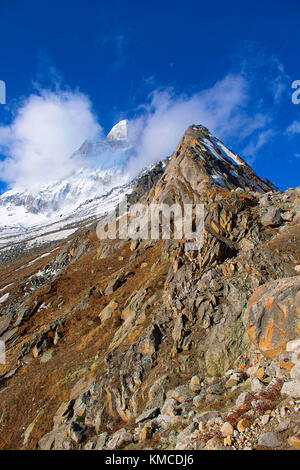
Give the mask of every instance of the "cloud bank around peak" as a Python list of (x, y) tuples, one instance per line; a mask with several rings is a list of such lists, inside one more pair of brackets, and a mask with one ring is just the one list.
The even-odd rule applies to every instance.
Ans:
[(85, 140), (91, 140), (102, 134), (102, 129), (92, 111), (92, 105), (87, 96), (79, 92), (41, 90), (39, 94), (31, 94), (18, 109), (11, 125), (7, 126), (0, 126), (0, 151), (6, 158), (0, 162), (0, 179), (6, 182), (9, 187), (32, 190), (39, 189), (42, 185), (59, 180), (77, 168), (80, 163), (74, 159), (69, 156), (80, 147)]
[[(251, 106), (251, 85), (242, 74), (229, 74), (212, 86), (189, 95), (175, 93), (174, 89), (156, 89), (149, 95), (148, 100), (137, 108), (133, 118), (128, 121), (129, 138), (135, 151), (125, 166), (126, 173), (133, 178), (140, 170), (154, 162), (165, 158), (171, 154), (187, 128), (193, 124), (203, 124), (217, 137), (232, 145), (232, 149), (236, 152), (236, 144), (246, 148), (249, 156), (268, 141), (273, 135), (269, 128), (271, 117), (266, 111), (254, 110)], [(92, 110), (92, 104), (87, 96), (79, 92), (57, 90), (53, 91), (41, 90), (31, 95), (19, 107), (10, 126), (0, 126), (0, 151), (6, 158), (0, 162), (0, 179), (6, 182), (13, 189), (24, 189), (34, 192), (44, 185), (58, 181), (80, 168), (96, 165), (90, 158), (70, 157), (86, 140), (95, 141), (104, 137), (103, 129)], [(102, 160), (109, 161), (109, 155), (102, 155)], [(101, 166), (101, 154), (98, 161)], [(124, 163), (121, 158), (120, 165)]]
[[(129, 135), (136, 142), (137, 156), (128, 163), (131, 171), (138, 170), (154, 161), (165, 158), (171, 154), (185, 131), (191, 124), (201, 124), (205, 126), (215, 135), (221, 139), (247, 140), (261, 130), (266, 130), (271, 119), (267, 114), (260, 112), (255, 112), (250, 115), (247, 111), (250, 95), (249, 82), (241, 75), (229, 74), (210, 88), (201, 91), (190, 96), (181, 95), (176, 96), (172, 90), (156, 91), (152, 93), (150, 102), (142, 107), (143, 111), (139, 117), (129, 121)], [(267, 142), (267, 137), (272, 136), (268, 131), (261, 145)]]

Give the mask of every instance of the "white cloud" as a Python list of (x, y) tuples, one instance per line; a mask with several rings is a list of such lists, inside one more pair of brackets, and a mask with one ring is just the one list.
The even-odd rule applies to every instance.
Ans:
[(26, 188), (32, 191), (42, 185), (55, 180), (60, 179), (78, 167), (78, 162), (68, 157), (87, 139), (93, 139), (101, 132), (101, 128), (91, 110), (91, 103), (86, 96), (78, 92), (62, 91), (56, 92), (42, 91), (40, 95), (31, 95), (18, 110), (14, 120), (10, 126), (0, 126), (0, 135), (1, 151), (8, 157), (0, 163), (0, 178), (8, 183), (11, 187)]
[(253, 91), (253, 98), (257, 99), (261, 99), (262, 95), (261, 91), (268, 92), (272, 99), (274, 105), (278, 106), (286, 98), (290, 88), (291, 78), (285, 70), (285, 68), (278, 55), (272, 54), (258, 42), (250, 40), (242, 40), (237, 45), (235, 52), (232, 56), (234, 70), (237, 66), (241, 74), (251, 81), (251, 83), (256, 85)]
[(267, 129), (260, 133), (259, 134), (256, 138), (251, 140), (249, 144), (245, 147), (243, 151), (243, 155), (247, 157), (248, 155), (250, 158), (250, 162), (251, 164), (255, 160), (256, 154), (260, 148), (264, 146), (274, 135), (274, 131), (271, 129)]
[(276, 56), (272, 55), (269, 59), (270, 65), (270, 76), (273, 76), (272, 80), (269, 80), (269, 88), (273, 94), (274, 102), (276, 105), (280, 103), (281, 99), (282, 99), (289, 88), (291, 80), (289, 76), (285, 71), (284, 66)]
[(219, 81), (212, 87), (195, 94), (189, 97), (184, 95), (176, 96), (170, 90), (153, 92), (150, 104), (144, 105), (144, 114), (129, 123), (129, 133), (137, 143), (138, 157), (130, 161), (130, 172), (137, 171), (154, 161), (164, 158), (172, 153), (187, 127), (193, 124), (202, 124), (218, 137), (222, 139), (230, 138), (241, 139), (246, 138), (258, 130), (263, 129), (270, 120), (268, 116), (261, 113), (249, 116), (245, 110), (250, 98), (249, 85), (245, 78), (240, 75), (229, 74), (224, 79)]
[(300, 121), (295, 121), (297, 120), (293, 121), (287, 129), (287, 132), (290, 134), (296, 134), (300, 133)]

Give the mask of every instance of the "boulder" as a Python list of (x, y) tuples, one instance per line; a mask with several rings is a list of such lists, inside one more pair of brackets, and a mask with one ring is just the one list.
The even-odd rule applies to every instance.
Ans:
[(280, 226), (283, 222), (283, 220), (281, 216), (281, 209), (279, 209), (273, 206), (269, 207), (266, 213), (262, 216), (261, 220), (262, 224), (266, 227), (270, 226), (273, 227)]
[(172, 398), (176, 400), (180, 403), (189, 402), (187, 401), (192, 401), (194, 394), (190, 389), (188, 385), (181, 385), (172, 390), (168, 391), (167, 395), (167, 399)]
[(152, 436), (155, 431), (155, 423), (151, 421), (145, 424), (139, 432), (138, 435), (138, 441), (144, 441), (152, 437)]
[(100, 312), (99, 317), (101, 321), (101, 323), (105, 323), (106, 321), (110, 319), (113, 313), (118, 307), (118, 303), (117, 303), (114, 298), (113, 300), (111, 300), (109, 304)]
[(39, 412), (38, 414), (32, 423), (31, 422), (25, 431), (24, 434), (24, 439), (23, 444), (24, 446), (27, 445), (30, 438), (32, 432), (39, 417), (41, 413)]
[(294, 448), (298, 450), (300, 450), (300, 433), (298, 433), (298, 435), (291, 436), (289, 439), (289, 444)]
[(178, 408), (179, 402), (173, 398), (170, 398), (166, 400), (161, 410), (162, 415), (175, 416), (178, 414)]
[(166, 396), (166, 390), (167, 390), (170, 379), (168, 375), (163, 375), (154, 381), (149, 390), (148, 395), (148, 399), (147, 403), (150, 408), (155, 407), (162, 407), (164, 403)]
[(42, 450), (51, 450), (55, 440), (55, 431), (51, 431), (45, 435), (39, 440), (38, 445), (39, 449)]
[(143, 413), (136, 418), (136, 423), (138, 423), (142, 422), (146, 420), (152, 419), (158, 416), (160, 409), (157, 407), (144, 411)]
[(220, 431), (224, 437), (233, 436), (234, 430), (234, 429), (231, 423), (227, 422), (225, 422), (221, 427)]
[(242, 378), (242, 375), (238, 373), (233, 373), (226, 382), (225, 384), (225, 388), (228, 389), (233, 387), (237, 385), (241, 382)]
[(244, 392), (243, 392), (237, 397), (236, 402), (236, 406), (239, 407), (245, 404), (250, 403), (253, 396), (252, 395), (252, 394), (246, 391)]
[(290, 427), (291, 421), (291, 420), (287, 418), (288, 419), (281, 420), (278, 425), (277, 428), (277, 432), (281, 432), (285, 431)]
[(119, 449), (125, 445), (131, 443), (133, 440), (133, 435), (125, 430), (126, 429), (122, 428), (115, 432), (112, 437), (107, 444), (106, 447), (108, 450), (112, 450)]
[(12, 315), (7, 315), (2, 318), (0, 322), (0, 336), (6, 332), (12, 320)]
[(156, 421), (158, 427), (162, 428), (164, 430), (168, 429), (171, 426), (177, 423), (180, 418), (181, 417), (160, 414), (155, 420), (155, 423)]
[(110, 294), (116, 291), (125, 281), (124, 269), (119, 272), (116, 275), (108, 284), (105, 290), (105, 295)]
[(263, 354), (273, 359), (281, 350), (285, 349), (287, 342), (296, 339), (300, 333), (300, 276), (297, 276), (269, 282), (258, 288), (249, 300), (244, 316), (243, 321), (250, 339), (260, 350)]
[(274, 432), (268, 432), (263, 434), (259, 437), (258, 444), (260, 446), (261, 446), (269, 448), (275, 448), (281, 446), (282, 444), (281, 439), (280, 441)]
[(224, 386), (223, 382), (219, 381), (219, 382), (213, 384), (208, 387), (207, 386), (206, 393), (211, 394), (219, 395), (223, 394), (225, 390), (225, 386)]
[(292, 353), (300, 353), (300, 338), (288, 342), (286, 346), (286, 351)]
[(58, 409), (53, 418), (54, 426), (55, 427), (59, 426), (61, 424), (66, 422), (72, 418), (74, 414), (74, 406), (75, 400), (73, 399), (68, 402), (63, 402)]
[(191, 424), (184, 429), (184, 430), (179, 433), (176, 439), (176, 445), (175, 449), (178, 450), (186, 450), (187, 448), (191, 448), (191, 443), (193, 436), (194, 433), (196, 429), (196, 423), (191, 423)]
[(192, 392), (196, 393), (200, 391), (201, 389), (201, 385), (200, 380), (198, 376), (193, 376), (191, 379), (190, 384), (190, 388)]
[(223, 442), (219, 437), (216, 436), (206, 442), (205, 450), (224, 450), (226, 449)]
[(41, 364), (42, 363), (45, 363), (52, 359), (54, 356), (56, 352), (57, 351), (50, 349), (52, 350), (49, 350), (43, 353), (43, 354), (40, 359)]
[(219, 411), (212, 410), (210, 411), (206, 411), (201, 413), (195, 417), (193, 421), (196, 423), (204, 422), (207, 423), (207, 422), (215, 420), (215, 419), (220, 417), (221, 415)]
[(297, 362), (292, 368), (290, 372), (290, 375), (292, 379), (296, 380), (300, 380), (300, 361), (297, 361)]
[(88, 428), (85, 424), (79, 422), (73, 421), (72, 421), (69, 426), (68, 433), (70, 437), (73, 441), (77, 443), (81, 443), (85, 438), (87, 436)]
[(98, 450), (102, 450), (100, 449), (104, 448), (106, 442), (108, 438), (108, 433), (106, 432), (104, 432), (99, 435), (98, 436), (96, 445), (95, 449)]
[(300, 398), (300, 380), (291, 380), (293, 381), (285, 382), (282, 387), (281, 392), (282, 395), (286, 395), (293, 398)]
[(239, 420), (237, 424), (237, 430), (242, 433), (243, 432), (244, 432), (251, 426), (252, 422), (247, 418), (243, 418)]
[(257, 377), (254, 377), (251, 381), (251, 391), (255, 393), (262, 391), (265, 387), (264, 386), (261, 382)]

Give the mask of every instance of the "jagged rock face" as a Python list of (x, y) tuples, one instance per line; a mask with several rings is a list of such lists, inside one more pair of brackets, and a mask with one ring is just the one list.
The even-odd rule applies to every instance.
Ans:
[(269, 181), (259, 178), (245, 161), (225, 147), (223, 143), (211, 135), (209, 131), (202, 126), (196, 126), (194, 125), (189, 127), (173, 153), (164, 175), (161, 179), (159, 183), (149, 194), (149, 199), (159, 203), (163, 202), (180, 201), (184, 203), (193, 202), (198, 202), (205, 194), (209, 194), (217, 186), (223, 188), (232, 189), (241, 188), (245, 190), (265, 192), (272, 191), (277, 188)]
[[(130, 202), (202, 202), (206, 205), (204, 243), (200, 250), (186, 251), (184, 240), (97, 240), (94, 227), (80, 231), (67, 244), (59, 244), (43, 258), (22, 260), (0, 271), (2, 296), (9, 294), (1, 303), (0, 335), (7, 337), (8, 363), (0, 368), (1, 406), (10, 411), (0, 427), (0, 445), (7, 448), (18, 448), (23, 445), (19, 429), (26, 428), (26, 448), (62, 449), (139, 448), (197, 449), (240, 445), (235, 441), (228, 445), (211, 435), (212, 429), (220, 436), (222, 422), (237, 424), (237, 418), (245, 414), (244, 426), (263, 410), (268, 410), (280, 403), (280, 390), (285, 380), (290, 380), (289, 371), (294, 370), (292, 380), (283, 390), (287, 393), (298, 393), (296, 373), (297, 352), (285, 350), (275, 357), (262, 356), (259, 341), (264, 336), (269, 339), (269, 325), (273, 320), (274, 330), (282, 327), (280, 309), (288, 304), (287, 331), (295, 333), (295, 314), (291, 307), (296, 301), (300, 289), (295, 285), (283, 299), (280, 285), (296, 282), (297, 267), (300, 263), (299, 240), (300, 220), (299, 215), (300, 187), (283, 192), (273, 190), (272, 185), (258, 178), (240, 158), (230, 154), (202, 126), (192, 126), (182, 139), (172, 157), (148, 170), (136, 181)], [(266, 297), (257, 298), (257, 306), (250, 298), (258, 288), (270, 293), (275, 311), (265, 309)], [(280, 217), (265, 225), (265, 214), (280, 212)], [(255, 335), (247, 334), (248, 323), (258, 325)], [(281, 335), (272, 335), (272, 343), (281, 340)], [(222, 171), (219, 181), (211, 176)], [(260, 323), (261, 311), (267, 320)], [(26, 407), (28, 414), (18, 412)], [(239, 176), (233, 178), (232, 170)]]
[(161, 161), (158, 164), (154, 165), (149, 169), (145, 171), (144, 170), (140, 176), (136, 179), (136, 183), (133, 187), (132, 191), (127, 197), (129, 204), (133, 204), (138, 202), (142, 197), (146, 193), (151, 189), (163, 174), (165, 170), (164, 166)]

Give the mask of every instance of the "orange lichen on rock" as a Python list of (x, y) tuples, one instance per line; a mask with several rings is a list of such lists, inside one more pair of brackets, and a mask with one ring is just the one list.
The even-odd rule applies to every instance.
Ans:
[(258, 288), (249, 300), (244, 316), (244, 322), (249, 337), (252, 342), (258, 346), (261, 351), (270, 358), (274, 358), (280, 351), (284, 349), (288, 341), (294, 339), (299, 335), (298, 308), (297, 306), (300, 301), (300, 276), (284, 279), (276, 281), (272, 281)]

